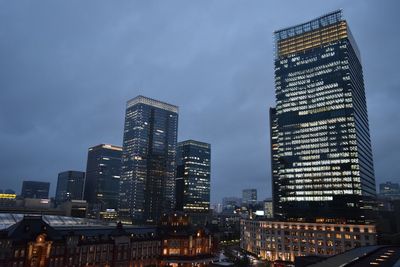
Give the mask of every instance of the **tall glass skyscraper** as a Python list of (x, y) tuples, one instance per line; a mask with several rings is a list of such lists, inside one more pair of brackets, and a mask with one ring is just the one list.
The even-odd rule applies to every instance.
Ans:
[(58, 204), (68, 200), (81, 200), (83, 199), (85, 179), (85, 172), (77, 171), (66, 171), (58, 174), (58, 178), (55, 198)]
[(109, 144), (101, 144), (89, 148), (88, 153), (86, 172), (86, 178), (84, 198), (89, 204), (89, 213), (97, 217), (99, 212), (109, 209), (117, 210), (118, 206), (119, 183), (121, 174), (121, 169), (122, 147)]
[[(196, 219), (195, 213), (201, 213), (205, 214), (209, 212), (210, 206), (210, 170), (211, 148), (210, 144), (193, 140), (186, 140), (188, 141), (179, 142), (177, 148), (177, 158), (176, 193), (176, 206), (178, 210), (181, 210), (187, 213), (194, 219)], [(206, 217), (197, 216), (200, 220)]]
[(322, 221), (364, 221), (366, 216), (360, 208), (364, 199), (375, 196), (376, 191), (363, 76), (360, 55), (347, 23), (339, 10), (302, 24), (274, 32), (276, 44), (275, 67), (276, 110), (271, 110), (271, 126), (272, 145), (273, 186), (275, 215), (283, 219)]
[(137, 96), (127, 102), (124, 131), (123, 143), (122, 172), (120, 184), (119, 205), (119, 216), (124, 220), (131, 220), (134, 222), (157, 222), (163, 213), (172, 210), (175, 205), (175, 171), (176, 165), (175, 158), (176, 154), (178, 119), (178, 107), (173, 105), (142, 96)]

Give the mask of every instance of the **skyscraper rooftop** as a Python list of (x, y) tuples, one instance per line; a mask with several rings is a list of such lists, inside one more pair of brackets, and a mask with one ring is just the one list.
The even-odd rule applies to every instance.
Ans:
[(178, 112), (179, 110), (178, 106), (177, 106), (164, 102), (150, 98), (140, 95), (128, 101), (127, 102), (127, 108), (131, 107), (134, 105), (139, 104), (139, 103), (148, 105), (163, 109), (173, 112)]

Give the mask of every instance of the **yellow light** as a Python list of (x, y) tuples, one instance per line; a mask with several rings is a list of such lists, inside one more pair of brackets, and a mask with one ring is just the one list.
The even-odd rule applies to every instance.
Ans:
[(16, 198), (16, 194), (5, 194), (1, 193), (0, 195), (0, 199), (14, 199)]

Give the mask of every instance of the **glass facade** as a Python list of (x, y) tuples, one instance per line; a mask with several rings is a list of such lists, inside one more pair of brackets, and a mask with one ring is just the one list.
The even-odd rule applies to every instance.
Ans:
[(86, 173), (86, 178), (84, 198), (89, 204), (89, 213), (99, 214), (98, 212), (110, 209), (117, 209), (118, 205), (119, 185), (121, 170), (122, 147), (108, 144), (101, 144), (96, 146), (89, 148), (88, 153)]
[(83, 194), (85, 179), (85, 172), (77, 171), (66, 171), (58, 174), (58, 178), (56, 192), (56, 201), (59, 203), (69, 200), (83, 200)]
[(24, 199), (25, 198), (49, 199), (49, 192), (50, 184), (49, 182), (31, 181), (23, 181), (22, 189), (21, 191), (21, 195)]
[(186, 140), (188, 141), (179, 142), (177, 148), (177, 161), (176, 196), (177, 209), (188, 213), (199, 212), (208, 213), (210, 206), (210, 169), (211, 149), (211, 145), (207, 143), (191, 140)]
[(242, 203), (245, 205), (253, 205), (257, 204), (257, 189), (245, 189), (243, 190), (242, 191)]
[(338, 220), (361, 221), (365, 219), (361, 207), (363, 199), (375, 196), (375, 182), (362, 68), (359, 53), (346, 22), (342, 17), (342, 11), (336, 11), (306, 23), (275, 32), (276, 46), (275, 71), (276, 109), (270, 112), (271, 136), (272, 170), (275, 215), (284, 219), (309, 220)]
[(124, 220), (130, 220), (136, 222), (157, 222), (162, 214), (173, 209), (175, 205), (175, 172), (176, 164), (175, 160), (176, 154), (178, 119), (178, 107), (142, 96), (139, 96), (127, 102), (124, 131), (123, 143), (122, 172), (120, 184), (119, 207), (119, 216)]

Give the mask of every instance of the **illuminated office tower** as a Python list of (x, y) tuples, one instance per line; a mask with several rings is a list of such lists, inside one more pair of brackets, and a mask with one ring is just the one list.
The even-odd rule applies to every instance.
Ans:
[(126, 111), (123, 142), (122, 171), (120, 184), (119, 203), (119, 215), (123, 221), (144, 222), (158, 222), (162, 214), (175, 208), (175, 174), (176, 162), (175, 162), (177, 139), (178, 115), (178, 107), (176, 106), (142, 96), (137, 96), (127, 102)]
[(192, 140), (186, 140), (188, 141), (179, 142), (177, 146), (177, 164), (176, 187), (176, 208), (185, 212), (188, 213), (194, 223), (200, 223), (205, 222), (206, 216), (201, 215), (209, 213), (210, 205), (210, 159), (211, 153), (210, 148), (210, 144)]
[(272, 152), (273, 176), (277, 186), (273, 189), (275, 206), (281, 207), (274, 214), (283, 219), (315, 221), (364, 221), (366, 217), (361, 208), (363, 200), (373, 198), (376, 192), (364, 84), (360, 55), (347, 23), (343, 18), (341, 11), (335, 11), (311, 21), (274, 32), (276, 49), (275, 60), (276, 113), (272, 113), (273, 126), (276, 122), (277, 130), (274, 136), (278, 138), (271, 148), (278, 149)]
[(100, 212), (108, 210), (116, 210), (118, 206), (119, 182), (121, 174), (121, 167), (122, 147), (109, 144), (100, 144), (89, 148), (88, 152), (86, 172), (86, 178), (84, 198), (89, 204), (89, 214), (97, 217)]

